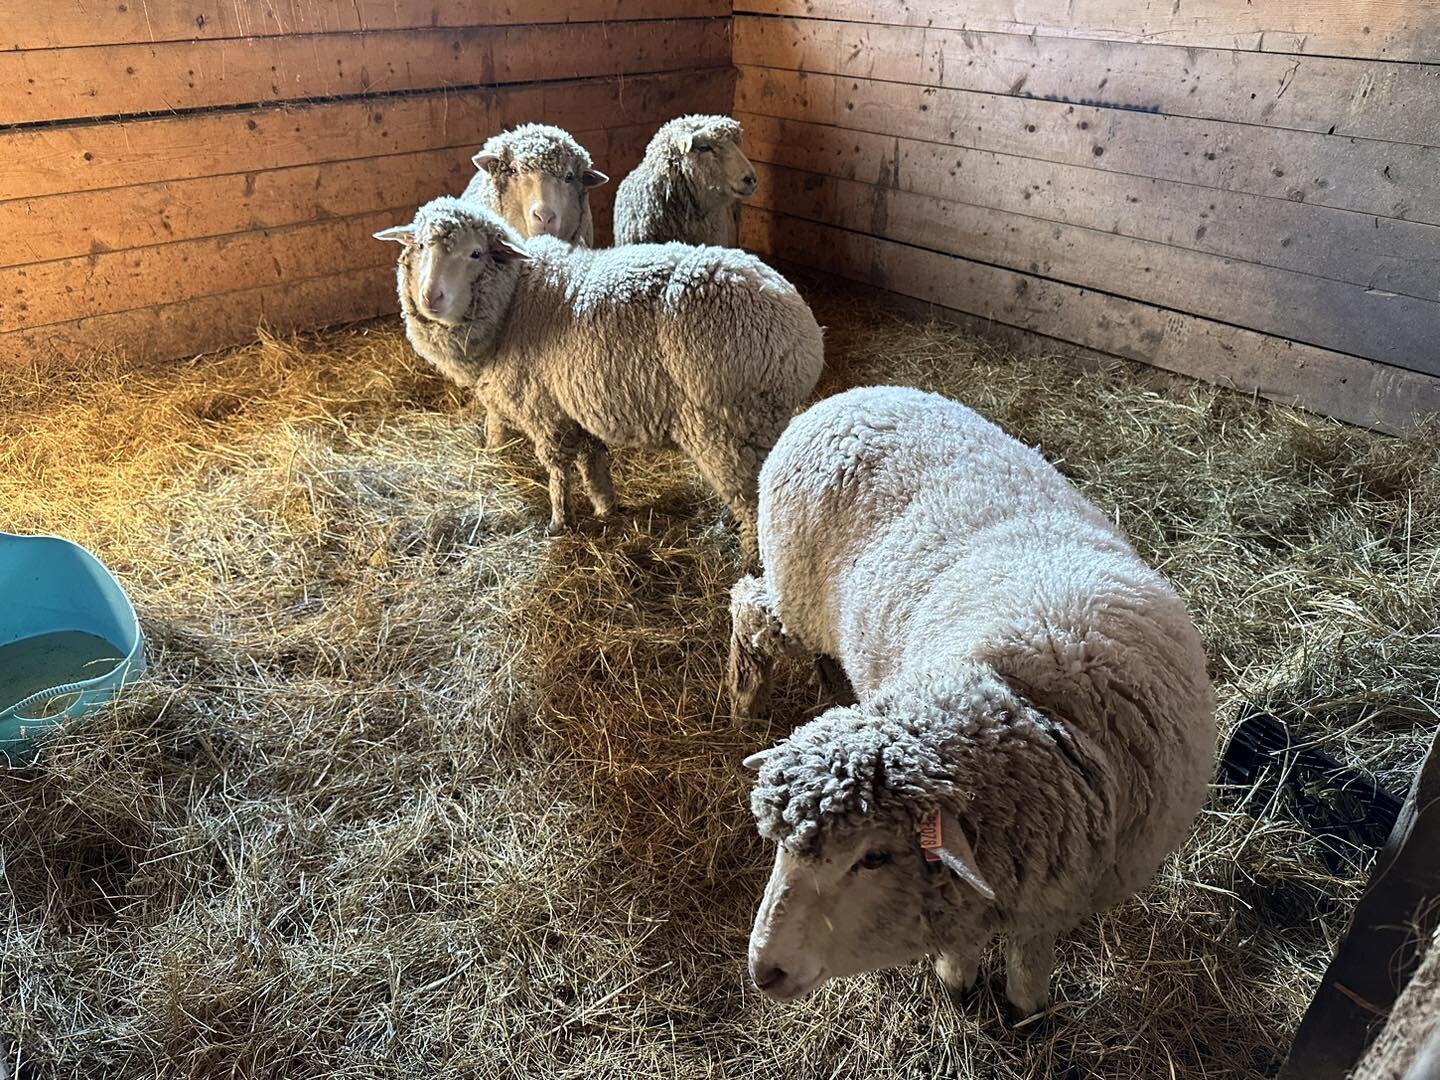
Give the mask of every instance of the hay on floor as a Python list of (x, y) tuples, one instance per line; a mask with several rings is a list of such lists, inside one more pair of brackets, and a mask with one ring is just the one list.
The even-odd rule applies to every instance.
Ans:
[[(770, 857), (753, 832), (739, 758), (821, 707), (805, 670), (786, 669), (774, 728), (731, 723), (722, 690), (728, 589), (739, 567), (733, 534), (689, 463), (672, 454), (619, 453), (616, 480), (633, 512), (553, 541), (542, 536), (546, 495), (529, 449), (481, 450), (478, 414), (413, 358), (396, 327), (384, 324), (123, 373), (105, 365), (41, 375), (0, 369), (0, 528), (63, 533), (91, 547), (128, 582), (150, 640), (152, 673), (127, 703), (48, 748), (40, 765), (0, 776), (4, 902), (0, 946), (0, 1034), (26, 1077), (352, 1077), (1250, 1077), (1274, 1070), (1363, 881), (1362, 863), (1333, 874), (1301, 829), (1239, 811), (1236, 793), (1218, 791), (1189, 844), (1141, 896), (1075, 931), (1062, 943), (1052, 1015), (1019, 1032), (1001, 1022), (997, 985), (958, 1007), (923, 965), (831, 985), (797, 1007), (768, 1003), (744, 979), (745, 938)], [(1280, 711), (1332, 753), (1402, 789), (1435, 724), (1440, 668), (1440, 470), (1432, 443), (1385, 439), (1208, 386), (1165, 387), (1120, 362), (1082, 373), (1059, 359), (990, 350), (959, 331), (817, 295), (834, 369), (825, 386), (900, 381), (947, 391), (1043, 449), (1176, 581), (1204, 630), (1227, 725), (1242, 697)]]

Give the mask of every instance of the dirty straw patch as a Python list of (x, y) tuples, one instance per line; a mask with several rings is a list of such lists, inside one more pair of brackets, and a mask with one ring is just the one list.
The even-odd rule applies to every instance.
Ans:
[[(1361, 864), (1334, 875), (1301, 831), (1240, 813), (1236, 793), (1217, 792), (1192, 841), (1140, 898), (1080, 928), (1062, 945), (1053, 1015), (1027, 1031), (1006, 1028), (991, 989), (961, 1008), (922, 966), (829, 986), (798, 1007), (768, 1004), (744, 982), (745, 935), (769, 863), (749, 820), (739, 759), (821, 705), (803, 670), (790, 669), (773, 730), (731, 722), (720, 685), (736, 545), (719, 507), (684, 460), (670, 454), (619, 454), (616, 473), (629, 513), (552, 542), (542, 535), (546, 496), (529, 449), (480, 450), (477, 414), (416, 362), (393, 326), (383, 325), (126, 373), (105, 365), (39, 376), (0, 371), (0, 528), (64, 533), (94, 548), (129, 584), (151, 642), (153, 673), (126, 704), (48, 749), (39, 765), (0, 776), (0, 844), (6, 893), (0, 953), (0, 1032), (29, 1077), (1049, 1077), (1247, 1077), (1273, 1070), (1364, 877)], [(1044, 450), (1176, 580), (1204, 629), (1228, 724), (1244, 696), (1282, 711), (1336, 755), (1369, 766), (1399, 790), (1427, 740), (1440, 670), (1440, 466), (1423, 443), (1386, 440), (1214, 389), (1166, 386), (1120, 363), (1082, 374), (1061, 361), (988, 350), (955, 330), (895, 317), (844, 298), (818, 298), (834, 369), (825, 383), (908, 382), (949, 391)]]

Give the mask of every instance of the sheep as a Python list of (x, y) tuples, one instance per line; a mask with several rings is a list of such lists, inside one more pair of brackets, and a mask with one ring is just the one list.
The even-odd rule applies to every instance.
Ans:
[(420, 207), (412, 223), (376, 232), (376, 238), (401, 242), (396, 279), (407, 335), (417, 352), (531, 439), (548, 473), (552, 534), (567, 528), (571, 516), (567, 488), (570, 467), (575, 464), (598, 517), (615, 509), (606, 446), (679, 446), (737, 518), (746, 565), (755, 565), (756, 481), (762, 461), (790, 418), (816, 384), (823, 364), (821, 329), (792, 284), (755, 257), (735, 250), (674, 244), (591, 250), (541, 236), (524, 243), (500, 217), (472, 203), (443, 196)]
[[(588, 247), (593, 246), (593, 221), (588, 192), (608, 182), (607, 175), (594, 168), (591, 156), (566, 130), (550, 125), (526, 124), (490, 137), (472, 159), (478, 170), (460, 197), (478, 202), (506, 220), (521, 236), (549, 235)], [(509, 438), (497, 414), (489, 413), (486, 418), (487, 448), (497, 449)]]
[(1138, 891), (1183, 839), (1204, 799), (1215, 759), (1215, 703), (1200, 637), (1173, 588), (1138, 556), (1120, 531), (1038, 454), (961, 404), (911, 388), (871, 386), (830, 397), (797, 416), (774, 447), (760, 476), (759, 537), (764, 576), (742, 578), (732, 591), (730, 691), (738, 714), (754, 714), (765, 699), (775, 654), (786, 650), (834, 657), (853, 685), (856, 703), (832, 708), (745, 763), (758, 771), (750, 802), (761, 836), (776, 845), (776, 859), (750, 938), (749, 969), (756, 986), (775, 999), (799, 998), (824, 981), (935, 955), (937, 975), (956, 993), (974, 984), (982, 950), (997, 933), (1007, 937), (1007, 998), (1015, 1014), (1028, 1015), (1046, 1006), (1056, 935)]
[(740, 149), (742, 131), (740, 123), (726, 116), (690, 115), (664, 123), (650, 142), (641, 164), (622, 181), (617, 190), (614, 211), (615, 244), (678, 242), (737, 247), (741, 201), (751, 196), (758, 185), (753, 166)]
[(524, 237), (547, 235), (588, 247), (593, 245), (593, 222), (588, 193), (608, 181), (607, 175), (594, 168), (591, 156), (566, 130), (543, 124), (526, 124), (490, 137), (472, 159), (478, 170), (460, 197), (488, 207)]

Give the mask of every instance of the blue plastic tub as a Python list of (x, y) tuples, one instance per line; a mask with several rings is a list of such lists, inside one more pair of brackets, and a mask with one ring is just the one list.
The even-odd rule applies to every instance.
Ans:
[(92, 553), (72, 542), (54, 536), (22, 536), (0, 532), (0, 753), (19, 760), (32, 756), (40, 740), (62, 725), (110, 700), (125, 684), (140, 676), (145, 666), (142, 635), (133, 606), (117, 581)]

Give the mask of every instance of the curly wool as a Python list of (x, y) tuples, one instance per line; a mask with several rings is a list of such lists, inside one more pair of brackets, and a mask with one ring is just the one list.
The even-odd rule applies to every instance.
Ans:
[(527, 172), (543, 171), (559, 175), (576, 166), (582, 170), (594, 167), (591, 155), (565, 130), (555, 126), (542, 124), (526, 124), (492, 136), (481, 146), (480, 154), (493, 154), (501, 160), (497, 173), (501, 178)]
[[(541, 124), (526, 124), (492, 136), (482, 145), (477, 155), (493, 155), (500, 160), (492, 170), (478, 169), (460, 197), (474, 201), (502, 216), (506, 215), (505, 198), (510, 182), (519, 175), (540, 172), (562, 177), (568, 172), (581, 172), (593, 168), (592, 156), (566, 131), (556, 126)], [(587, 246), (593, 245), (593, 220), (587, 196), (582, 195), (583, 205), (576, 231), (567, 240)]]
[[(408, 337), (418, 352), (456, 382), (473, 387), (480, 400), (532, 440), (543, 464), (565, 470), (595, 440), (608, 446), (677, 446), (691, 457), (737, 517), (752, 559), (757, 475), (762, 461), (798, 406), (813, 389), (823, 365), (822, 334), (809, 308), (790, 283), (754, 256), (739, 251), (674, 244), (595, 250), (570, 246), (550, 236), (524, 242), (528, 259), (499, 268), (477, 263), (490, 276), (477, 278), (463, 323), (451, 327), (425, 318), (413, 301), (414, 250), (401, 252), (397, 282)], [(519, 246), (518, 236), (498, 216), (459, 199), (440, 198), (419, 208), (416, 231), (488, 245), (500, 240)]]
[(734, 247), (738, 238), (739, 201), (731, 199), (715, 206), (713, 199), (696, 191), (681, 167), (691, 140), (697, 137), (741, 146), (743, 131), (738, 121), (724, 115), (694, 115), (681, 116), (662, 125), (652, 138), (639, 165), (618, 186), (614, 209), (615, 244), (679, 242)]
[(982, 715), (988, 723), (1008, 721), (1007, 709), (1018, 705), (1008, 687), (998, 678), (977, 673), (979, 682), (967, 688), (965, 707), (952, 698), (943, 709), (936, 701), (902, 693), (881, 693), (863, 708), (834, 708), (797, 730), (767, 755), (751, 792), (751, 806), (761, 836), (802, 855), (814, 855), (827, 834), (871, 825), (913, 832), (934, 807), (945, 807), (963, 818), (967, 794), (958, 789), (952, 758), (979, 735)]

